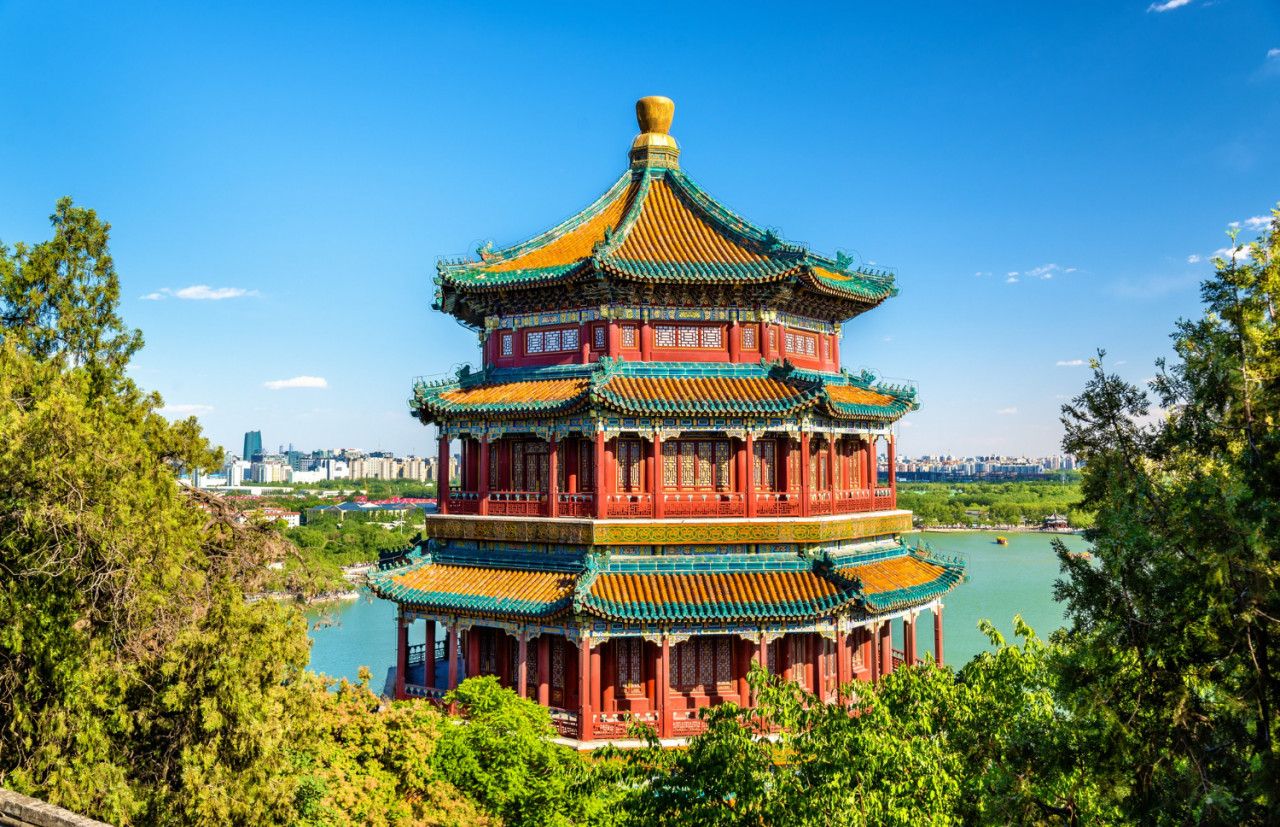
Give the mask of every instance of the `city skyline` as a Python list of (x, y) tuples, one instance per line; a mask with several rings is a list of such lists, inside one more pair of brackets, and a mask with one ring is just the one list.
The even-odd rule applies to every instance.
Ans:
[[(972, 10), (947, 4), (824, 11), (782, 21), (761, 5), (682, 9), (684, 35), (622, 43), (603, 73), (582, 66), (589, 47), (630, 29), (625, 8), (431, 10), (407, 3), (317, 14), (308, 6), (82, 8), (70, 16), (43, 4), (11, 3), (0, 10), (0, 60), (24, 128), (0, 132), (0, 153), (16, 160), (0, 208), (0, 240), (44, 240), (54, 200), (68, 194), (114, 224), (112, 247), (122, 284), (121, 315), (148, 337), (131, 373), (141, 386), (163, 394), (168, 416), (199, 415), (211, 440), (235, 452), (247, 427), (291, 435), (296, 444), (377, 444), (400, 455), (430, 456), (434, 434), (411, 418), (406, 403), (414, 376), (440, 376), (479, 358), (475, 334), (430, 311), (435, 259), (520, 242), (599, 195), (622, 170), (635, 129), (632, 102), (645, 93), (673, 97), (683, 168), (748, 219), (778, 221), (781, 236), (895, 271), (902, 294), (844, 327), (843, 365), (918, 382), (922, 407), (899, 430), (902, 454), (1052, 454), (1059, 451), (1058, 408), (1082, 389), (1094, 350), (1105, 347), (1109, 365), (1134, 382), (1150, 377), (1178, 318), (1199, 315), (1198, 286), (1232, 223), (1251, 241), (1280, 193), (1280, 160), (1269, 147), (1280, 122), (1280, 9), (1261, 1), (1193, 2)], [(65, 107), (66, 88), (77, 89), (76, 107)]]

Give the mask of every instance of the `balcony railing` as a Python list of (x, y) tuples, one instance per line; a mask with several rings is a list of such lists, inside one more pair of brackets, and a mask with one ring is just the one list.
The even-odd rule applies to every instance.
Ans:
[(742, 494), (725, 492), (721, 493), (705, 492), (701, 493), (676, 493), (663, 495), (663, 517), (745, 517), (745, 500)]
[(560, 493), (558, 497), (558, 512), (560, 516), (587, 518), (594, 517), (595, 501), (594, 495), (589, 493), (580, 493), (574, 494)]
[(797, 493), (782, 492), (778, 493), (769, 492), (756, 494), (756, 515), (762, 517), (776, 517), (801, 516), (801, 500)]
[[(663, 492), (662, 501), (664, 518), (746, 517), (746, 500), (743, 494), (734, 492)], [(891, 487), (835, 491), (815, 490), (810, 492), (808, 513), (812, 516), (839, 515), (891, 510), (896, 509), (896, 498)], [(487, 512), (489, 516), (545, 517), (548, 513), (548, 494), (544, 492), (512, 491), (493, 491), (487, 495)], [(655, 516), (654, 502), (652, 493), (622, 492), (605, 494), (604, 518), (651, 518)], [(804, 512), (800, 491), (783, 492), (756, 492), (756, 517), (799, 517)], [(556, 498), (559, 517), (595, 518), (595, 495), (591, 493), (559, 493)], [(475, 515), (481, 511), (478, 492), (452, 491), (449, 496), (449, 511), (454, 514)]]
[(513, 491), (489, 491), (487, 507), (489, 516), (546, 516), (546, 494), (541, 492)]
[(606, 495), (605, 506), (605, 516), (609, 518), (622, 517), (653, 517), (653, 496), (648, 494), (616, 493)]

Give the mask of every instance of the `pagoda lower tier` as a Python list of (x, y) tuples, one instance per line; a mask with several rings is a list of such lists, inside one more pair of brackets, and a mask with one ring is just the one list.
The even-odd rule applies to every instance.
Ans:
[(904, 544), (898, 534), (910, 527), (910, 512), (892, 512), (828, 517), (707, 520), (598, 520), (428, 515), (427, 541), (370, 577), (374, 593), (399, 605), (394, 698), (441, 699), (464, 678), (495, 675), (501, 684), (548, 707), (560, 735), (583, 742), (624, 738), (631, 720), (651, 725), (662, 738), (684, 738), (702, 730), (698, 709), (726, 702), (753, 705), (746, 678), (753, 664), (796, 682), (828, 703), (838, 700), (839, 687), (852, 681), (873, 681), (903, 665), (918, 663), (918, 616), (927, 610), (933, 617), (933, 657), (943, 659), (942, 597), (964, 579), (964, 562)]

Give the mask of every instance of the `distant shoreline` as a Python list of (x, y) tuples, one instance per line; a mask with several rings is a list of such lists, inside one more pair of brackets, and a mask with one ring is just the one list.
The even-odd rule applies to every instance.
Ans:
[(929, 532), (950, 533), (973, 532), (1009, 533), (1027, 533), (1051, 535), (1078, 535), (1082, 534), (1082, 529), (1048, 529), (1029, 527), (967, 527), (948, 526), (944, 527), (927, 527), (913, 528), (912, 532)]

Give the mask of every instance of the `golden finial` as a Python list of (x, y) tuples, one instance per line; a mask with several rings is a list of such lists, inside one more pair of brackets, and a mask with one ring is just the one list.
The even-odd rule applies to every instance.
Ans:
[(641, 133), (634, 141), (630, 154), (632, 166), (647, 166), (678, 167), (679, 148), (677, 142), (668, 134), (674, 114), (674, 104), (671, 99), (661, 96), (648, 96), (636, 101), (636, 114)]

